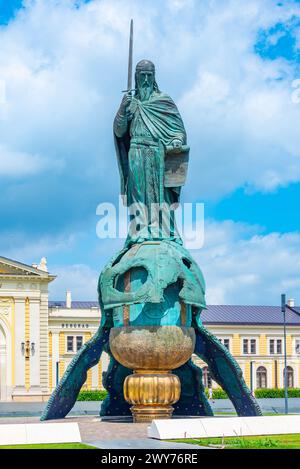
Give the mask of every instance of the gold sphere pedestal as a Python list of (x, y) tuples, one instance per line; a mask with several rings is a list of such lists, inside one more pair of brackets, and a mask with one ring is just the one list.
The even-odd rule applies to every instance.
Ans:
[(124, 384), (124, 398), (132, 405), (131, 410), (134, 422), (149, 422), (155, 419), (167, 419), (172, 417), (173, 409), (172, 404), (176, 403), (180, 397), (181, 387), (179, 378), (170, 372), (189, 360), (194, 350), (195, 342), (195, 333), (193, 328), (174, 326), (127, 326), (129, 327), (112, 328), (109, 339), (111, 352), (116, 360), (124, 366), (135, 371), (126, 378)]

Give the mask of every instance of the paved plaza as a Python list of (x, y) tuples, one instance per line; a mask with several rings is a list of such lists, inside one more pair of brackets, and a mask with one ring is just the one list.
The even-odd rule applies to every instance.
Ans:
[[(98, 415), (101, 404), (98, 400), (90, 402), (77, 402), (68, 417), (58, 420), (51, 420), (42, 422), (43, 426), (54, 422), (58, 423), (75, 422), (78, 423), (82, 441), (97, 447), (104, 449), (191, 449), (197, 450), (202, 448), (198, 446), (180, 443), (165, 442), (148, 438), (147, 433), (148, 423), (134, 423), (127, 421), (119, 420), (109, 421), (101, 419)], [(39, 419), (46, 403), (21, 403), (7, 402), (0, 404), (0, 424), (12, 424), (41, 423)], [(265, 413), (284, 413), (284, 399), (263, 399), (258, 401)], [(214, 412), (221, 414), (234, 413), (234, 408), (229, 400), (216, 400), (212, 405)], [(300, 413), (300, 399), (296, 398), (289, 398), (289, 407), (290, 413)]]
[(52, 423), (56, 423), (77, 422), (81, 433), (82, 441), (88, 442), (100, 440), (108, 440), (117, 439), (121, 440), (132, 439), (147, 438), (147, 428), (148, 424), (136, 424), (120, 422), (109, 422), (101, 421), (100, 417), (90, 416), (82, 416), (78, 417), (66, 417), (65, 419), (44, 421), (46, 422), (40, 422), (39, 417), (5, 417), (0, 419), (0, 424), (41, 423), (45, 425)]
[[(193, 449), (195, 450), (202, 449), (198, 446), (182, 443), (177, 443), (165, 442), (148, 438), (147, 433), (148, 423), (137, 423), (114, 421), (116, 422), (101, 421), (100, 417), (90, 416), (78, 416), (76, 417), (69, 417), (59, 420), (50, 420), (41, 423), (44, 425), (51, 423), (57, 423), (76, 422), (79, 426), (82, 442), (104, 449)], [(39, 417), (1, 417), (0, 424), (17, 424), (40, 423)]]

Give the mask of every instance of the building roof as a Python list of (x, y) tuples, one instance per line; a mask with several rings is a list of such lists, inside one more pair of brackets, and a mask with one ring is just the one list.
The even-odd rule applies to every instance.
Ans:
[[(283, 321), (283, 314), (280, 306), (264, 306), (242, 305), (208, 305), (206, 310), (202, 311), (201, 318), (204, 324), (223, 325), (229, 324), (244, 325), (282, 325)], [(293, 307), (293, 308), (286, 306), (286, 323), (289, 325), (300, 325), (300, 307)], [(87, 309), (100, 307), (97, 301), (72, 301), (72, 309)], [(49, 307), (53, 307), (66, 308), (66, 301), (49, 301)]]
[[(72, 305), (71, 309), (82, 309), (99, 308), (99, 303), (96, 301), (72, 301), (71, 305)], [(66, 301), (49, 301), (49, 307), (54, 308), (52, 307), (66, 308)]]
[[(11, 276), (17, 277), (26, 276), (32, 276), (36, 277), (40, 279), (45, 279), (49, 282), (55, 279), (56, 277), (55, 275), (51, 275), (48, 271), (46, 265), (46, 259), (43, 257), (39, 265), (30, 265), (4, 257), (5, 256), (0, 256), (0, 276), (4, 277)], [(41, 267), (42, 260), (44, 260), (44, 268)]]
[[(202, 312), (201, 317), (203, 323), (208, 324), (222, 325), (227, 324), (254, 325), (281, 325), (283, 322), (283, 314), (280, 306), (263, 306), (241, 305), (209, 305), (206, 310)], [(290, 325), (300, 325), (300, 307), (290, 307), (286, 306), (286, 323)]]

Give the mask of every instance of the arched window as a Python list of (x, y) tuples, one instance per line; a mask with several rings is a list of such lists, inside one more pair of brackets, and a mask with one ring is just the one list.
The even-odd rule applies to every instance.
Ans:
[(209, 370), (207, 366), (206, 366), (202, 368), (202, 376), (203, 384), (205, 388), (212, 387), (212, 379), (210, 375)]
[(265, 367), (261, 366), (257, 368), (256, 375), (256, 380), (257, 388), (266, 388), (267, 386), (267, 371)]
[[(288, 388), (290, 388), (294, 387), (294, 371), (292, 367), (291, 366), (287, 366), (287, 384)], [(283, 374), (283, 384), (284, 382), (284, 372)]]

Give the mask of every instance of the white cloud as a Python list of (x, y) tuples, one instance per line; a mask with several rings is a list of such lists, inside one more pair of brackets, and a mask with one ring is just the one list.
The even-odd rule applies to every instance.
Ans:
[(67, 289), (70, 290), (72, 294), (72, 299), (81, 301), (88, 300), (93, 301), (97, 300), (97, 284), (99, 273), (88, 266), (83, 264), (76, 264), (72, 265), (61, 265), (53, 266), (53, 271), (59, 277), (51, 283), (49, 288), (51, 300), (64, 300)]
[[(264, 234), (262, 227), (229, 221), (219, 222), (210, 220), (205, 223), (205, 239), (203, 248), (198, 250), (192, 250), (191, 254), (202, 269), (206, 283), (206, 295), (208, 304), (279, 304), (281, 292), (296, 299), (296, 303), (300, 304), (300, 233), (296, 232), (283, 234), (276, 233)], [(77, 235), (67, 239), (47, 239), (35, 244), (29, 243), (21, 250), (11, 249), (10, 253), (12, 258), (25, 261), (29, 263), (38, 261), (43, 255), (47, 254), (49, 271), (58, 277), (50, 286), (50, 293), (51, 299), (64, 299), (66, 289), (71, 291), (74, 300), (97, 300), (97, 283), (100, 272), (111, 257), (122, 248), (123, 243), (119, 240), (100, 240), (96, 249), (87, 256), (96, 259), (96, 262), (68, 263), (56, 261), (63, 255), (77, 249), (81, 239)]]
[[(16, 151), (12, 151), (8, 148), (0, 144), (0, 176), (7, 176), (15, 178), (18, 178), (34, 174), (39, 173), (53, 166), (51, 162), (45, 158), (43, 158), (38, 155), (33, 155), (21, 152)], [(56, 166), (60, 166), (57, 163)]]
[(49, 270), (54, 273), (51, 260), (51, 256), (58, 253), (66, 253), (73, 249), (75, 245), (79, 242), (82, 236), (82, 233), (70, 234), (60, 234), (56, 236), (41, 236), (34, 240), (27, 237), (27, 235), (19, 231), (10, 232), (4, 231), (0, 237), (1, 252), (5, 257), (29, 264), (38, 263), (42, 257), (48, 257)]
[[(299, 131), (300, 105), (293, 104), (291, 99), (294, 65), (284, 60), (267, 61), (255, 54), (254, 47), (260, 29), (273, 27), (277, 22), (288, 22), (300, 12), (300, 6), (292, 2), (285, 2), (284, 7), (278, 7), (275, 0), (242, 2), (238, 0), (203, 2), (187, 0), (175, 0), (163, 3), (157, 1), (95, 0), (74, 9), (72, 0), (37, 0), (26, 2), (27, 6), (8, 26), (0, 30), (0, 79), (6, 83), (6, 99), (0, 108), (0, 142), (14, 154), (37, 155), (40, 161), (51, 161), (50, 169), (60, 172), (78, 173), (94, 180), (96, 174), (110, 173), (110, 180), (101, 179), (101, 195), (104, 201), (112, 192), (112, 180), (117, 190), (118, 179), (111, 133), (112, 120), (126, 82), (128, 27), (131, 16), (135, 22), (134, 53), (136, 60), (148, 55), (156, 62), (159, 85), (176, 99), (183, 114), (191, 146), (191, 161), (186, 196), (191, 197), (219, 197), (241, 186), (249, 186), (266, 192), (300, 179)], [(274, 43), (280, 36), (273, 34), (270, 41)], [(36, 172), (44, 166), (35, 164)]]
[[(283, 59), (269, 61), (258, 56), (254, 49), (259, 31), (299, 16), (300, 5), (291, 1), (278, 8), (276, 0), (251, 0), (244, 2), (237, 0), (203, 1), (175, 0), (171, 2), (128, 0), (96, 0), (75, 9), (71, 0), (27, 0), (27, 7), (6, 27), (0, 28), (0, 81), (5, 84), (5, 98), (0, 105), (0, 175), (25, 175), (41, 173), (47, 190), (48, 172), (55, 171), (62, 187), (68, 192), (67, 184), (78, 187), (78, 193), (83, 201), (86, 188), (99, 184), (99, 203), (118, 191), (119, 185), (111, 131), (113, 117), (126, 83), (129, 20), (133, 16), (135, 23), (134, 51), (135, 61), (147, 56), (155, 62), (159, 86), (171, 95), (179, 105), (187, 130), (192, 153), (185, 198), (220, 197), (242, 186), (267, 192), (300, 179), (300, 105), (292, 102), (292, 82), (295, 77), (295, 64)], [(299, 234), (256, 235), (253, 227), (227, 222), (222, 224), (212, 223), (206, 227), (206, 245), (195, 254), (206, 276), (209, 302), (275, 303), (283, 290), (297, 298), (299, 287)], [(8, 246), (2, 254), (32, 263), (48, 253), (49, 265), (59, 277), (53, 284), (55, 297), (62, 296), (67, 287), (74, 291), (74, 298), (87, 299), (95, 294), (97, 272), (83, 263), (70, 265), (62, 261), (63, 266), (52, 264), (50, 255), (70, 249), (68, 241), (65, 245), (64, 236), (58, 233), (56, 241), (41, 235), (41, 242), (25, 242), (21, 235), (11, 239), (16, 245), (1, 241), (1, 246)], [(278, 34), (269, 40), (274, 44), (279, 38)], [(109, 248), (102, 256), (108, 257)], [(79, 219), (81, 214), (74, 210)]]
[(180, 10), (181, 10), (193, 7), (194, 5), (194, 0), (167, 0), (168, 8), (169, 8), (171, 12), (176, 12), (176, 13)]
[(204, 274), (207, 288), (207, 304), (280, 304), (280, 293), (286, 293), (288, 297), (297, 298), (300, 303), (300, 233), (289, 233), (285, 234), (273, 233), (263, 235), (259, 227), (226, 221), (220, 223), (211, 221), (206, 223), (205, 230), (205, 241), (203, 249), (191, 252), (197, 261)]
[(269, 61), (260, 57), (255, 52), (254, 47), (260, 28), (268, 28), (300, 12), (299, 5), (286, 4), (286, 8), (276, 8), (273, 2), (260, 2), (252, 1), (246, 3), (232, 1), (228, 3), (221, 2), (221, 8), (212, 10), (207, 14), (205, 23), (198, 35), (199, 48), (195, 62), (197, 74), (194, 84), (180, 99), (179, 104), (185, 116), (191, 144), (191, 167), (188, 191), (195, 196), (200, 192), (202, 197), (209, 195), (213, 197), (221, 196), (241, 186), (248, 186), (261, 191), (269, 191), (300, 179), (300, 107), (292, 102), (292, 81), (295, 70), (292, 64), (283, 59)]

